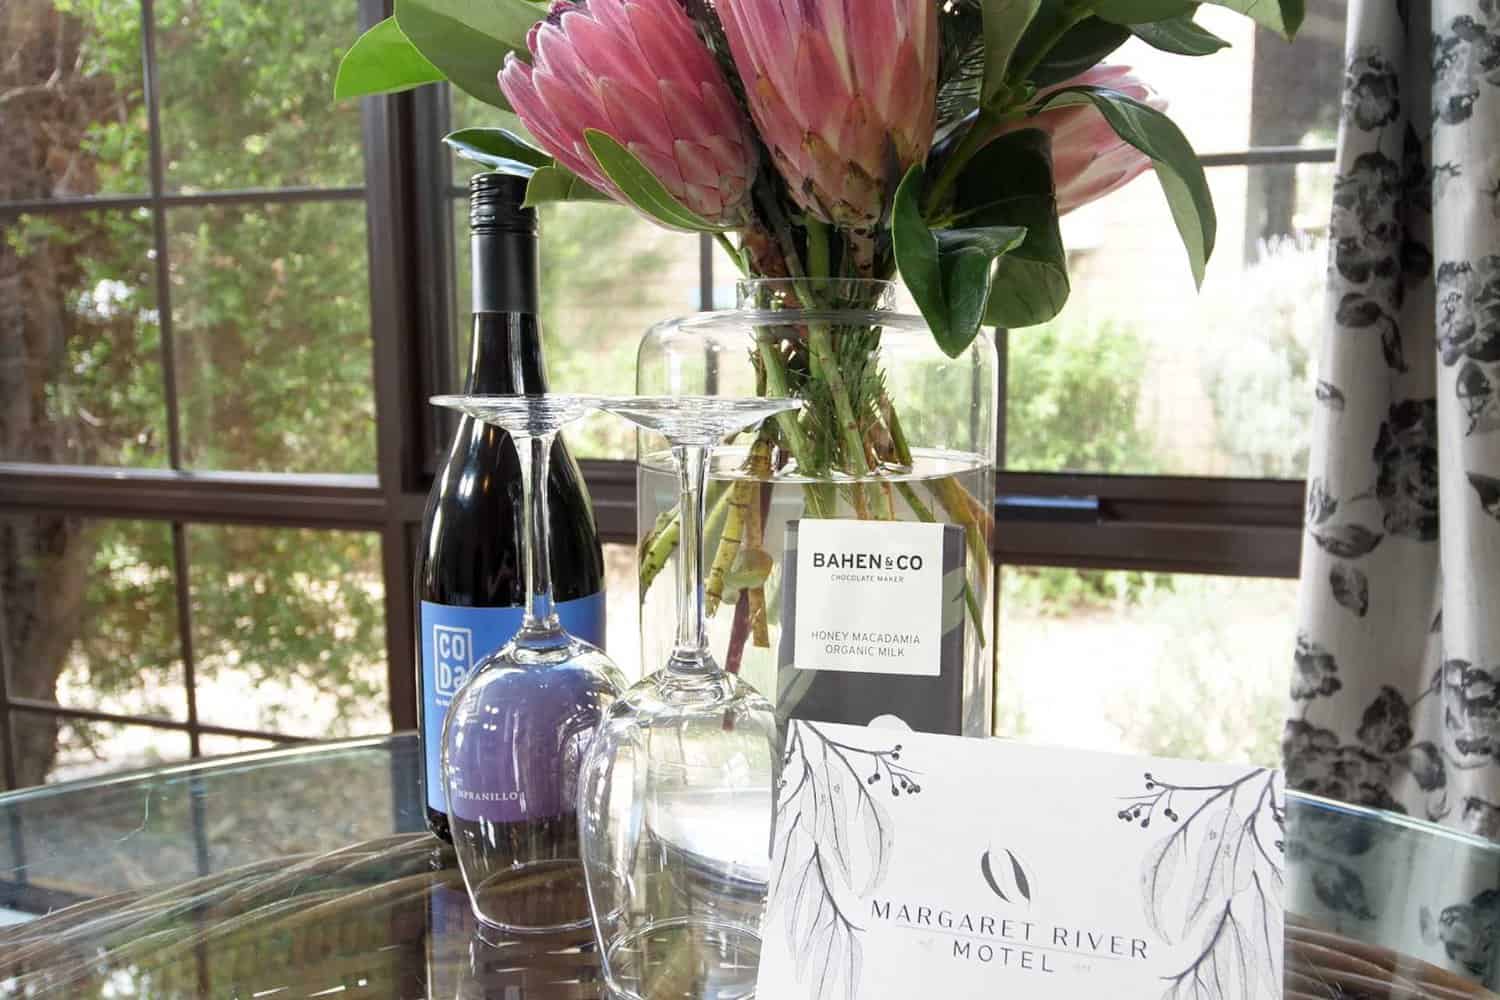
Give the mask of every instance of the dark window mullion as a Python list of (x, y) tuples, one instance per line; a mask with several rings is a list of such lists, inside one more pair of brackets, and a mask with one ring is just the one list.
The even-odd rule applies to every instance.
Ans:
[(196, 669), (190, 584), (190, 559), (185, 527), (181, 521), (174, 521), (171, 526), (179, 648), (182, 664), (182, 679), (186, 692), (186, 709), (191, 757), (200, 757), (200, 734), (196, 692)]
[[(65, 721), (71, 719), (123, 725), (130, 725), (175, 732), (187, 732), (189, 724), (180, 720), (148, 716), (138, 716), (70, 706), (29, 698), (15, 698), (13, 702), (13, 711), (18, 715), (31, 714), (57, 718)], [(255, 729), (201, 723), (198, 727), (203, 734), (225, 736), (235, 738), (261, 740), (276, 743), (295, 743), (308, 742), (311, 738)]]
[[(448, 341), (453, 326), (450, 178), (446, 148), (439, 142), (448, 119), (439, 88), (426, 87), (408, 92), (362, 99), (362, 110), (373, 365), (386, 622), (387, 684), (392, 728), (409, 728), (415, 724), (415, 610), (410, 599), (414, 551), (408, 536), (408, 523), (421, 516), (415, 498), (426, 491), (440, 445), (427, 394), (450, 385), (451, 355), (422, 339)], [(360, 27), (365, 30), (390, 15), (390, 0), (358, 0)]]
[[(149, 188), (155, 256), (156, 306), (160, 335), (170, 469), (183, 470), (180, 411), (177, 389), (166, 206), (163, 201), (166, 185), (160, 110), (161, 99), (156, 54), (155, 0), (141, 0), (144, 87), (148, 119)], [(186, 704), (190, 756), (199, 757), (200, 747), (197, 712), (188, 551), (183, 522), (172, 522), (174, 581), (179, 644)]]
[(182, 469), (179, 411), (176, 385), (168, 243), (165, 213), (162, 198), (165, 189), (163, 144), (160, 126), (160, 98), (156, 59), (156, 44), (154, 18), (154, 0), (141, 0), (144, 87), (148, 119), (149, 190), (155, 256), (156, 308), (159, 325), (170, 467), (175, 470)]
[(1293, 165), (1307, 163), (1333, 163), (1336, 159), (1336, 149), (1332, 147), (1307, 147), (1286, 146), (1250, 148), (1245, 150), (1198, 155), (1203, 167)]
[(186, 193), (162, 192), (158, 198), (152, 195), (110, 195), (4, 202), (0, 202), (0, 220), (7, 220), (23, 214), (47, 215), (83, 211), (112, 210), (127, 210), (160, 206), (173, 207), (207, 207), (250, 204), (277, 204), (331, 201), (361, 200), (366, 196), (362, 186), (340, 187), (301, 187), (221, 190)]
[(0, 590), (0, 764), (0, 777), (7, 791), (17, 787), (16, 778), (15, 743), (12, 739), (10, 701), (8, 689), (11, 653), (4, 602), (4, 593)]
[(715, 270), (714, 253), (714, 239), (709, 233), (701, 233), (699, 239), (699, 296), (698, 309), (705, 312), (715, 308), (714, 297)]

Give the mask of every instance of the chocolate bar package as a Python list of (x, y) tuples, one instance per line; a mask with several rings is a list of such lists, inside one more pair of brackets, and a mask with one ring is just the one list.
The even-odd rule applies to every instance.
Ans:
[(891, 716), (915, 730), (950, 735), (986, 735), (988, 680), (966, 665), (964, 584), (966, 567), (963, 529), (957, 525), (805, 518), (788, 523), (782, 594), (777, 710), (782, 725), (790, 718), (860, 725)]

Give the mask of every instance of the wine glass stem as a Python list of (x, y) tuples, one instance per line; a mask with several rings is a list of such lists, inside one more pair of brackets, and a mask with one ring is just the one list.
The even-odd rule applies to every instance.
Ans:
[(526, 589), (521, 638), (528, 633), (556, 633), (560, 627), (555, 611), (550, 570), (550, 520), (548, 516), (548, 483), (551, 452), (555, 431), (534, 435), (512, 434), (518, 454), (522, 489), (522, 556)]
[(675, 664), (685, 665), (705, 662), (707, 649), (704, 621), (703, 527), (705, 512), (705, 485), (710, 449), (702, 445), (677, 445), (672, 448), (678, 471), (680, 491), (680, 563), (678, 575), (678, 636), (672, 659)]

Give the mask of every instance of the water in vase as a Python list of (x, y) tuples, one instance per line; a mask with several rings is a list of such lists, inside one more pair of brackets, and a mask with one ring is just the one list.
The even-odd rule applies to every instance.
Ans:
[[(719, 662), (774, 699), (782, 628), (783, 574), (788, 522), (807, 517), (862, 519), (886, 516), (908, 522), (930, 520), (977, 525), (969, 532), (965, 570), (976, 608), (989, 609), (990, 561), (975, 551), (982, 539), (986, 551), (993, 522), (975, 513), (992, 509), (992, 470), (982, 456), (957, 450), (915, 449), (913, 467), (862, 479), (843, 477), (835, 484), (783, 472), (764, 479), (753, 472), (749, 446), (734, 444), (717, 449), (710, 468), (705, 539), (707, 626), (710, 647)], [(642, 605), (643, 661), (659, 662), (670, 649), (675, 618), (673, 581), (676, 547), (656, 545), (661, 562), (642, 560), (652, 577)], [(671, 521), (676, 508), (677, 486), (669, 454), (664, 451), (644, 455), (638, 480), (639, 534)], [(962, 642), (966, 687), (985, 688), (992, 665), (994, 623), (981, 613), (966, 615)], [(734, 484), (760, 481), (760, 512), (733, 495)], [(964, 731), (984, 730), (985, 720), (965, 718)], [(982, 699), (967, 708), (972, 714), (985, 711)], [(745, 611), (736, 614), (743, 596)]]

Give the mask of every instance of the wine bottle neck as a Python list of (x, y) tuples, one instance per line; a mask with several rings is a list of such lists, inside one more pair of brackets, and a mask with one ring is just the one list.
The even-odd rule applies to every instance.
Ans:
[(534, 232), (488, 229), (471, 233), (472, 310), (476, 315), (486, 313), (521, 313), (535, 315), (539, 310), (539, 262), (537, 236)]
[(470, 371), (466, 389), (469, 393), (532, 394), (547, 392), (538, 316), (538, 260), (537, 241), (534, 233), (489, 229), (471, 234), (472, 259), (473, 333)]
[(466, 393), (489, 394), (540, 394), (548, 391), (540, 325), (535, 315), (521, 314), (476, 313), (473, 318), (473, 338), (469, 373), (465, 389)]

